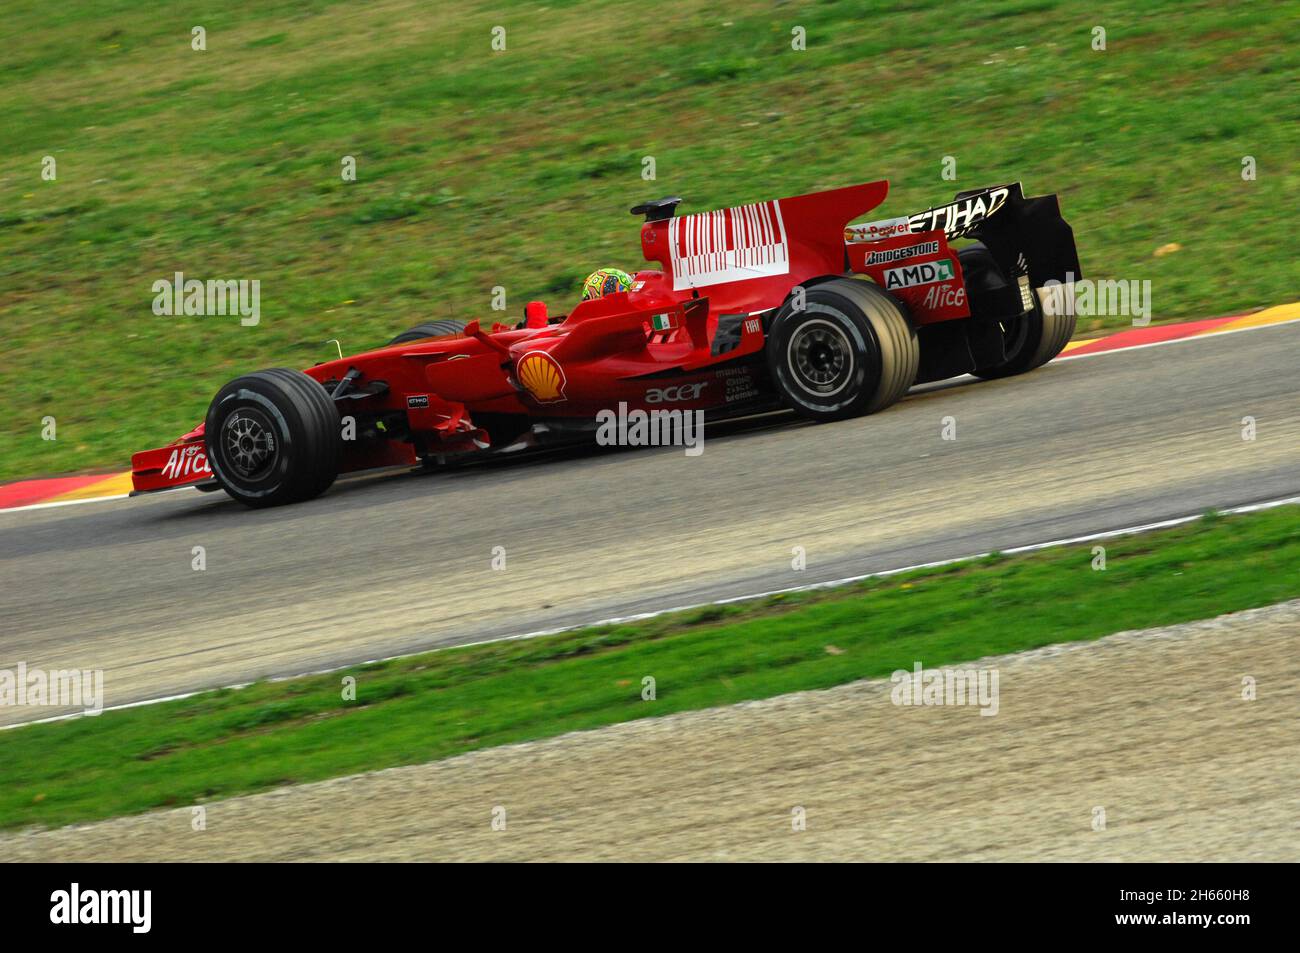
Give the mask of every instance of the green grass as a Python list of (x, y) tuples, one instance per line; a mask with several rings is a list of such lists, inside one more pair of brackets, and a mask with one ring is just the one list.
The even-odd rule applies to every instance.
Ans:
[[(1285, 507), (1248, 516), (1218, 517), (1164, 532), (1109, 540), (1106, 571), (1094, 571), (1091, 547), (1071, 547), (1016, 557), (1001, 556), (828, 590), (684, 612), (636, 624), (596, 627), (552, 637), (447, 650), (333, 673), (198, 695), (189, 699), (0, 732), (0, 762), (6, 769), (0, 792), (0, 828), (55, 825), (195, 803), (346, 774), (444, 758), (458, 753), (632, 720), (883, 676), (918, 662), (932, 666), (1107, 635), (1117, 629), (1171, 624), (1300, 597), (1300, 509)], [(343, 677), (356, 678), (356, 701), (342, 700)], [(655, 678), (657, 698), (642, 701), (642, 679)]]
[[(293, 0), (220, 7), (188, 0), (157, 4), (88, 0), (52, 9), (46, 0), (14, 0), (5, 9), (6, 44), (0, 51), (0, 292), (5, 358), (0, 364), (0, 478), (125, 466), (130, 451), (172, 439), (200, 419), (210, 397), (228, 378), (263, 366), (305, 366), (329, 356), (331, 337), (357, 351), (432, 316), (490, 316), (491, 288), (505, 286), (511, 315), (536, 296), (567, 309), (585, 272), (602, 265), (638, 265), (637, 225), (625, 209), (644, 198), (681, 193), (692, 211), (889, 176), (894, 190), (881, 215), (912, 211), (948, 197), (954, 190), (1020, 178), (1031, 192), (1058, 191), (1090, 277), (1152, 280), (1156, 318), (1221, 314), (1295, 298), (1287, 241), (1300, 193), (1297, 73), (1300, 26), (1287, 3), (1052, 1), (757, 4), (726, 14), (705, 0), (502, 3), (487, 10), (466, 0), (384, 0), (371, 4)], [(181, 269), (188, 277), (260, 279), (262, 324), (246, 329), (234, 318), (153, 316), (151, 284)], [(357, 157), (358, 182), (340, 180), (342, 156)], [(207, 52), (190, 50), (190, 28), (207, 28)], [(1242, 156), (1257, 158), (1258, 181), (1241, 181)], [(491, 52), (491, 29), (507, 28), (507, 51)], [(40, 179), (43, 156), (57, 159), (57, 181)], [(807, 29), (807, 51), (791, 50), (792, 27)], [(656, 157), (658, 181), (641, 179), (644, 155)], [(45, 415), (58, 420), (58, 440), (40, 439)], [(957, 182), (939, 176), (946, 155), (957, 157)], [(1108, 31), (1106, 52), (1090, 48), (1096, 25)], [(1155, 258), (1155, 249), (1176, 241), (1183, 250)]]

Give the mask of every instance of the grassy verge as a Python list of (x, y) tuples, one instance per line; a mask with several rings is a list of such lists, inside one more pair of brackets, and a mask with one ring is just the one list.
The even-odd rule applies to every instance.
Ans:
[[(1072, 547), (1011, 558), (997, 557), (829, 590), (685, 612), (637, 624), (591, 628), (553, 637), (442, 651), (323, 675), (203, 694), (190, 699), (0, 733), (0, 764), (6, 766), (0, 796), (0, 827), (55, 825), (194, 803), (356, 772), (440, 759), (466, 751), (631, 720), (878, 677), (920, 661), (930, 666), (1101, 636), (1119, 630), (1185, 621), (1300, 597), (1300, 508), (1286, 507), (1247, 516), (1209, 518), (1175, 530), (1107, 541), (1107, 570), (1094, 571), (1091, 547)], [(342, 700), (343, 677), (356, 678), (356, 700)], [(657, 698), (642, 700), (642, 678), (654, 677)]]
[[(1299, 180), (1300, 127), (1289, 82), (1300, 56), (1288, 4), (1229, 5), (1181, 0), (1033, 0), (757, 3), (724, 12), (708, 0), (504, 2), (487, 9), (468, 0), (379, 0), (373, 3), (281, 0), (222, 8), (194, 0), (158, 5), (126, 0), (83, 0), (51, 14), (47, 0), (13, 0), (4, 10), (7, 35), (23, 39), (0, 47), (0, 299), (6, 359), (0, 363), (0, 479), (125, 465), (129, 453), (184, 433), (227, 379), (262, 366), (306, 366), (331, 354), (331, 337), (358, 351), (432, 316), (488, 316), (493, 287), (506, 287), (511, 315), (539, 296), (561, 314), (577, 297), (579, 278), (596, 266), (638, 264), (637, 226), (625, 209), (646, 198), (680, 193), (691, 211), (888, 177), (893, 190), (881, 216), (915, 211), (968, 187), (1022, 179), (1030, 192), (1059, 191), (1089, 277), (1151, 280), (1155, 319), (1222, 314), (1293, 299), (1294, 281), (1270, 235), (1289, 235)], [(152, 284), (180, 270), (188, 277), (260, 280), (261, 324), (242, 328), (236, 318), (154, 317)], [(43, 416), (58, 420), (58, 440), (41, 440)], [(1258, 179), (1241, 180), (1242, 157), (1256, 158)], [(190, 48), (193, 26), (206, 28), (206, 52)], [(343, 156), (356, 157), (356, 182), (341, 179)], [(492, 29), (505, 27), (506, 50), (492, 51)], [(941, 178), (945, 155), (956, 159), (956, 181)], [(642, 179), (644, 156), (656, 159), (656, 181)], [(806, 50), (791, 49), (796, 26), (806, 31)], [(56, 179), (41, 178), (45, 156), (55, 159)], [(1106, 50), (1093, 49), (1095, 27), (1106, 29)]]

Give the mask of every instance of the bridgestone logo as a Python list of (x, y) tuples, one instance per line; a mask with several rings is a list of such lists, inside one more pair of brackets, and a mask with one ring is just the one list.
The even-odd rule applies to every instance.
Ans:
[(865, 265), (871, 265), (889, 263), (915, 257), (920, 257), (938, 253), (939, 247), (937, 240), (904, 247), (879, 251), (873, 251), (866, 256)]
[(884, 273), (886, 289), (928, 284), (952, 279), (954, 275), (951, 259), (945, 259), (939, 261), (922, 263), (886, 270)]

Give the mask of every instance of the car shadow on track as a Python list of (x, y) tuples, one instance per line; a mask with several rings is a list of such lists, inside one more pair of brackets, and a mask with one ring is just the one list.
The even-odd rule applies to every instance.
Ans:
[[(219, 491), (203, 494), (201, 503), (192, 500), (185, 506), (168, 506), (151, 515), (158, 524), (238, 519), (241, 513), (262, 526), (334, 508), (370, 507), (408, 498), (415, 481), (437, 477), (454, 485), (490, 474), (510, 476), (526, 474), (532, 467), (558, 468), (561, 477), (565, 465), (579, 466), (589, 460), (630, 453), (642, 454), (680, 452), (676, 447), (648, 447), (604, 446), (582, 441), (511, 453), (470, 456), (460, 461), (426, 467), (392, 467), (344, 475), (321, 498), (266, 510), (251, 510)], [(820, 426), (785, 409), (708, 423), (708, 440), (713, 443), (760, 438), (776, 433)], [(899, 404), (929, 397), (952, 389), (994, 383), (967, 376), (914, 386)]]
[[(565, 465), (579, 465), (591, 459), (631, 453), (680, 452), (677, 447), (651, 447), (601, 446), (591, 442), (575, 442), (513, 453), (467, 458), (461, 461), (426, 467), (390, 467), (342, 476), (325, 494), (315, 500), (262, 510), (253, 510), (235, 501), (219, 490), (200, 494), (197, 500), (190, 498), (183, 506), (168, 506), (146, 516), (145, 520), (162, 524), (238, 518), (237, 514), (244, 514), (264, 525), (268, 520), (277, 521), (340, 505), (381, 505), (397, 497), (405, 498), (407, 489), (416, 485), (413, 481), (437, 477), (455, 484), (487, 474), (522, 474), (537, 466), (562, 469)], [(752, 416), (708, 423), (709, 442), (744, 440), (786, 430), (816, 426), (784, 409)]]

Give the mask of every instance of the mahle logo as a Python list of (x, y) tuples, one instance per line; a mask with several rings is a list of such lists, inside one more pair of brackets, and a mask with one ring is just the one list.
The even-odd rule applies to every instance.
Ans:
[(954, 276), (952, 261), (948, 258), (934, 262), (929, 262), (888, 269), (884, 272), (886, 289), (914, 286), (949, 280)]

